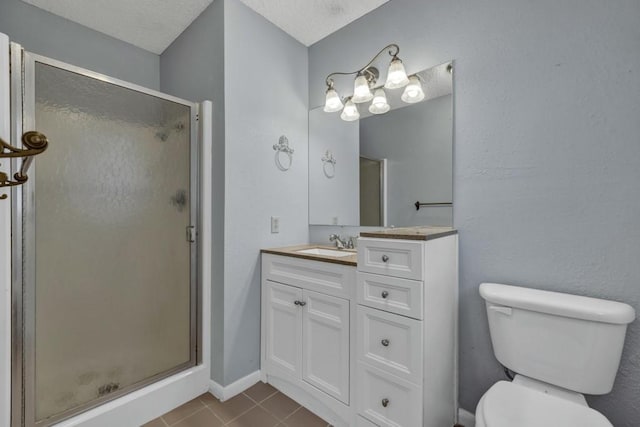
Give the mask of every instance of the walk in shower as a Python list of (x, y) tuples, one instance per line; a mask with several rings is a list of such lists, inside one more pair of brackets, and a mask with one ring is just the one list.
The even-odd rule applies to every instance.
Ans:
[(13, 265), (12, 426), (47, 426), (198, 364), (198, 262), (195, 227), (198, 223), (198, 178), (197, 105), (23, 51), (18, 45), (11, 45), (13, 136), (34, 129), (47, 135), (50, 147), (33, 164), (26, 184), (12, 191)]

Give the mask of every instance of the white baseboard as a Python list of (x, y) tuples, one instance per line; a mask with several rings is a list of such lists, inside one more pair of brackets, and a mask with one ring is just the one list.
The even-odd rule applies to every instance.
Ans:
[(475, 425), (475, 418), (474, 414), (464, 409), (460, 408), (458, 410), (458, 423), (464, 426), (465, 427), (474, 427)]
[(227, 400), (243, 392), (261, 380), (261, 372), (258, 370), (226, 386), (221, 385), (212, 380), (210, 381), (209, 392), (221, 401)]

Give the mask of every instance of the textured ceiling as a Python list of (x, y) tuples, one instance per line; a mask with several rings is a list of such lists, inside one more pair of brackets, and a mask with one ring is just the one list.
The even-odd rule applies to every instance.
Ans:
[(162, 53), (193, 21), (213, 0), (22, 0), (47, 11), (157, 54)]
[(389, 1), (390, 0), (239, 0), (305, 45), (309, 46)]
[[(22, 0), (25, 2), (70, 20), (157, 54), (162, 53), (193, 21), (213, 0)], [(305, 45), (309, 46), (390, 0), (239, 0)]]

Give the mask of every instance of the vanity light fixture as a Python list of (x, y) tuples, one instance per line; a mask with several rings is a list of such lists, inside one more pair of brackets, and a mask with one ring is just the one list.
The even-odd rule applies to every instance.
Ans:
[(399, 58), (395, 57), (390, 64), (388, 73), (387, 80), (384, 86), (387, 89), (397, 89), (406, 86), (409, 82), (404, 66), (402, 62)]
[(373, 114), (384, 114), (390, 110), (390, 106), (387, 101), (386, 95), (383, 89), (376, 89), (374, 97), (372, 102), (369, 108), (369, 112)]
[(336, 91), (333, 87), (332, 83), (331, 86), (327, 88), (326, 95), (324, 110), (326, 112), (336, 112), (341, 110), (344, 106), (341, 99)]
[(354, 121), (359, 119), (360, 115), (357, 107), (350, 97), (346, 102), (343, 110), (340, 117), (345, 121)]
[[(400, 49), (397, 44), (390, 44), (378, 52), (364, 67), (352, 72), (334, 72), (328, 75), (325, 81), (327, 86), (324, 110), (326, 112), (336, 112), (342, 110), (341, 118), (346, 121), (358, 120), (360, 115), (356, 104), (373, 101), (369, 107), (369, 111), (373, 114), (382, 114), (388, 112), (390, 109), (384, 89), (390, 90), (402, 88), (410, 84), (410, 79), (407, 75), (402, 61), (398, 56)], [(333, 77), (338, 75), (356, 75), (353, 95), (345, 100), (344, 105), (339, 95), (335, 89)], [(391, 57), (386, 82), (382, 83), (378, 81), (380, 73), (372, 64), (386, 51)], [(402, 100), (409, 103), (414, 103), (425, 98), (419, 80), (417, 80), (419, 90), (413, 86), (409, 95), (403, 94)]]
[(369, 85), (369, 79), (363, 74), (356, 76), (354, 84), (354, 94), (351, 100), (355, 103), (362, 103), (367, 102), (372, 100), (374, 96)]
[(417, 75), (413, 75), (409, 77), (409, 83), (405, 88), (403, 93), (401, 97), (402, 101), (409, 103), (416, 103), (422, 101), (425, 97), (425, 93), (424, 93), (420, 79)]

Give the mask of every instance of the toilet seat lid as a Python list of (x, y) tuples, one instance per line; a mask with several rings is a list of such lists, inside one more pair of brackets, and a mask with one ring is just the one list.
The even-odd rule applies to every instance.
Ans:
[(482, 400), (482, 410), (486, 427), (613, 427), (611, 423), (599, 412), (591, 408), (513, 383), (505, 381), (500, 381), (490, 388), (485, 394)]

